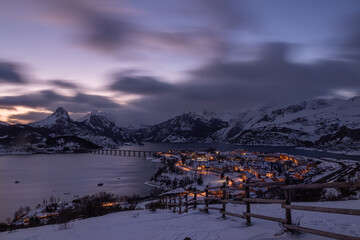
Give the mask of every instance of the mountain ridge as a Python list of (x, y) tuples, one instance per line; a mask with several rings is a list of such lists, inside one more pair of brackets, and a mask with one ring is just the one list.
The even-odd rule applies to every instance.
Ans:
[(46, 118), (40, 121), (28, 124), (21, 124), (0, 126), (0, 148), (7, 149), (18, 148), (33, 152), (43, 152), (52, 151), (56, 152), (67, 151), (88, 151), (88, 149), (93, 149), (102, 147), (113, 148), (123, 145), (125, 143), (137, 143), (136, 139), (130, 134), (123, 129), (118, 127), (112, 122), (104, 116), (91, 116), (86, 120), (80, 122), (73, 120), (64, 108), (58, 107), (53, 113)]
[(201, 113), (189, 112), (181, 114), (160, 123), (144, 126), (136, 130), (128, 130), (117, 126), (108, 113), (94, 111), (76, 121), (72, 119), (64, 108), (58, 107), (55, 112), (43, 120), (25, 125), (20, 124), (14, 125), (0, 124), (0, 145), (7, 146), (14, 144), (42, 144), (46, 146), (46, 139), (67, 136), (74, 136), (73, 140), (79, 142), (76, 137), (89, 141), (88, 145), (102, 147), (118, 147), (126, 142), (137, 143), (142, 141), (176, 143), (204, 143), (215, 142), (246, 145), (275, 145), (308, 147), (336, 151), (358, 151), (360, 144), (360, 97), (355, 97), (348, 99), (314, 99), (287, 105), (277, 106), (267, 106), (237, 114), (221, 114), (205, 111)]

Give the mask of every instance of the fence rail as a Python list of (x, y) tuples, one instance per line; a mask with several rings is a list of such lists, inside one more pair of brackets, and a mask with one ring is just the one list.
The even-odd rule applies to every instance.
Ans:
[[(225, 182), (223, 186), (211, 187), (206, 186), (204, 191), (190, 191), (176, 195), (164, 195), (160, 201), (168, 208), (180, 214), (189, 210), (191, 205), (195, 210), (198, 205), (206, 205), (198, 210), (208, 213), (211, 210), (219, 211), (224, 219), (226, 215), (246, 219), (247, 226), (251, 226), (251, 218), (257, 218), (272, 221), (279, 222), (283, 227), (289, 231), (299, 231), (326, 237), (337, 239), (353, 239), (360, 240), (359, 237), (345, 235), (308, 228), (292, 224), (291, 210), (296, 210), (351, 215), (360, 216), (360, 209), (335, 208), (297, 205), (292, 205), (291, 195), (294, 189), (309, 189), (332, 188), (360, 188), (360, 182), (345, 182), (306, 184), (291, 185), (288, 181), (277, 183), (245, 183), (238, 187), (228, 187)], [(285, 199), (272, 199), (250, 198), (250, 188), (256, 188), (258, 187), (279, 187), (285, 192)], [(280, 204), (285, 211), (285, 218), (256, 214), (251, 212), (251, 204), (258, 204), (256, 203), (275, 204)], [(226, 209), (226, 204), (244, 204), (246, 207), (246, 211), (239, 213), (228, 212)], [(234, 200), (229, 197), (229, 191), (236, 191), (240, 190), (245, 192), (244, 196), (239, 200)], [(209, 206), (214, 204), (222, 204), (222, 207)], [(215, 193), (218, 195), (210, 196)], [(202, 195), (201, 199), (197, 198)]]

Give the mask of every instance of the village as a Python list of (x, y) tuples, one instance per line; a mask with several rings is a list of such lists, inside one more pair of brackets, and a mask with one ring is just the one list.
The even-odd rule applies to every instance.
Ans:
[[(239, 186), (244, 182), (254, 183), (259, 182), (274, 183), (288, 180), (294, 183), (310, 183), (318, 181), (329, 174), (340, 169), (340, 164), (302, 156), (295, 156), (282, 153), (268, 153), (250, 152), (246, 150), (236, 150), (225, 152), (214, 151), (208, 152), (184, 151), (171, 151), (164, 153), (158, 153), (153, 156), (165, 163), (171, 163), (175, 165), (175, 169), (171, 167), (166, 170), (166, 168), (154, 175), (149, 185), (163, 187), (166, 191), (178, 187), (182, 187), (192, 182), (197, 182), (197, 187), (208, 185), (219, 185), (225, 182), (229, 186)], [(178, 184), (172, 184), (175, 180)], [(183, 183), (178, 186), (180, 182)]]

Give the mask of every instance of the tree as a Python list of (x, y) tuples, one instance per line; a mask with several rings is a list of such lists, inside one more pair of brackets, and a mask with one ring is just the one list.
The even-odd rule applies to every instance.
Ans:
[(177, 178), (175, 178), (172, 183), (172, 185), (173, 189), (177, 188), (178, 183)]

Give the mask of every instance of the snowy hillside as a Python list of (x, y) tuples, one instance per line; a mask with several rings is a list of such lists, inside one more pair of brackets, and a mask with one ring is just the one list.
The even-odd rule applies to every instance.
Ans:
[[(266, 107), (258, 110), (254, 110), (243, 113), (237, 118), (231, 120), (228, 128), (222, 129), (215, 134), (218, 140), (224, 142), (254, 145), (294, 145), (311, 146), (316, 147), (317, 140), (326, 135), (335, 134), (345, 126), (348, 130), (342, 137), (349, 137), (354, 140), (358, 141), (358, 137), (353, 136), (349, 133), (355, 129), (360, 129), (360, 97), (355, 97), (348, 100), (335, 99), (327, 100), (321, 99), (308, 101), (304, 101), (298, 104), (281, 107)], [(323, 138), (320, 146), (324, 148), (331, 147), (331, 145), (326, 143)], [(353, 148), (354, 142), (349, 141), (344, 148)], [(351, 136), (346, 136), (348, 132)]]
[(9, 126), (11, 124), (1, 121), (0, 122), (0, 126)]
[(111, 113), (97, 110), (94, 110), (88, 114), (76, 120), (79, 122), (82, 122), (88, 119), (92, 116), (101, 116), (106, 118), (110, 121), (114, 123), (115, 123), (116, 126), (126, 129), (132, 130), (136, 130), (140, 128), (145, 125), (142, 121), (135, 121), (131, 122), (126, 119), (128, 118), (121, 118), (121, 117)]
[(79, 122), (82, 122), (89, 119), (93, 116), (100, 116), (104, 117), (110, 121), (116, 124), (117, 120), (117, 117), (110, 113), (105, 112), (96, 110), (93, 111), (86, 115), (76, 120)]
[(318, 99), (301, 102), (297, 104), (281, 106), (268, 106), (255, 110), (250, 110), (246, 112), (238, 114), (218, 114), (211, 112), (195, 113), (191, 112), (182, 114), (164, 122), (150, 126), (143, 127), (135, 133), (137, 138), (142, 141), (165, 142), (210, 142), (215, 141), (224, 143), (228, 143), (248, 145), (271, 145), (294, 146), (317, 148), (327, 150), (353, 152), (358, 150), (360, 145), (360, 97), (355, 97), (347, 100), (339, 99)]
[(212, 114), (205, 114), (201, 115), (193, 112), (188, 112), (161, 123), (152, 126), (144, 127), (137, 131), (136, 134), (137, 138), (144, 140), (142, 141), (165, 142), (170, 142), (174, 143), (179, 142), (213, 142), (212, 134), (217, 131), (227, 126), (227, 122), (221, 120), (217, 118)]
[[(288, 240), (292, 239), (307, 240), (329, 239), (322, 237), (305, 233), (293, 235), (289, 233), (283, 233), (281, 228), (278, 223), (270, 221), (252, 218), (252, 226), (246, 227), (246, 220), (229, 216), (224, 219), (222, 219), (218, 211), (210, 210), (208, 215), (197, 210), (191, 210), (187, 213), (183, 213), (180, 215), (169, 210), (158, 210), (154, 214), (146, 210), (136, 210), (109, 214), (104, 216), (75, 221), (70, 224), (70, 228), (59, 231), (59, 225), (49, 225), (41, 227), (17, 230), (12, 233), (4, 232), (0, 233), (0, 239), (5, 240), (46, 239), (58, 240), (105, 239), (109, 240), (116, 239), (132, 239), (142, 240), (149, 239), (166, 240), (170, 239), (179, 240), (183, 240), (187, 238), (194, 240), (233, 239), (252, 239), (256, 240), (265, 239), (271, 239)], [(292, 216), (293, 222), (305, 227), (347, 235), (360, 237), (360, 226), (359, 217), (355, 216), (301, 211), (294, 211)], [(279, 204), (253, 204), (251, 211), (269, 216), (273, 216), (284, 217), (285, 212)], [(360, 200), (355, 200), (351, 201), (319, 202), (296, 203), (302, 205), (327, 207), (359, 209), (360, 205)], [(242, 213), (245, 209), (245, 205), (234, 205), (228, 204), (228, 211)]]

